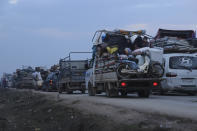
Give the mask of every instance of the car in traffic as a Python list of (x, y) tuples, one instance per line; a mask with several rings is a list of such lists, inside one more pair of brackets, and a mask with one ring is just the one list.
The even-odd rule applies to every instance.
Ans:
[(197, 92), (197, 53), (191, 53), (193, 54), (187, 53), (172, 53), (168, 54), (164, 54), (165, 68), (165, 72), (163, 77), (164, 79), (161, 83), (162, 93), (164, 93), (170, 91), (174, 91), (179, 92), (186, 93), (190, 95), (195, 95)]

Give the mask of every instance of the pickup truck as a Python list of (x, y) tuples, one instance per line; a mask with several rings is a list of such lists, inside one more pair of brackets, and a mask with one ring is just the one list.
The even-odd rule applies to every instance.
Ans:
[(89, 60), (71, 60), (71, 54), (90, 53), (88, 52), (73, 52), (69, 53), (69, 56), (63, 59), (60, 59), (59, 63), (60, 67), (60, 68), (58, 76), (58, 83), (57, 81), (58, 87), (58, 92), (61, 93), (65, 91), (66, 92), (69, 94), (73, 93), (73, 91), (81, 91), (81, 93), (85, 93), (86, 88), (85, 87), (85, 73), (87, 69), (88, 61)]
[[(86, 87), (90, 96), (94, 96), (97, 94), (104, 92), (106, 93), (106, 96), (111, 97), (118, 96), (120, 92), (122, 96), (126, 96), (129, 93), (137, 92), (139, 97), (149, 97), (150, 91), (154, 88), (159, 88), (160, 86), (161, 78), (164, 72), (164, 69), (162, 65), (162, 56), (163, 52), (162, 49), (155, 49), (147, 47), (140, 49), (138, 49), (132, 52), (135, 57), (131, 59), (122, 57), (121, 53), (122, 53), (121, 49), (128, 48), (133, 43), (129, 43), (130, 38), (134, 35), (141, 35), (144, 33), (141, 31), (121, 31), (123, 30), (115, 31), (111, 31), (101, 30), (96, 32), (93, 39), (94, 43), (93, 44), (93, 56), (92, 60), (89, 65), (89, 69), (87, 70), (85, 79), (86, 83)], [(136, 69), (132, 69), (131, 64), (135, 63), (134, 62), (138, 65)]]

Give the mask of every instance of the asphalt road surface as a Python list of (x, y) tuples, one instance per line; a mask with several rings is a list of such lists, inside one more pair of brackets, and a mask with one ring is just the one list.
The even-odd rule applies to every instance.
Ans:
[[(82, 94), (78, 93), (70, 94), (59, 94), (56, 92), (37, 92), (36, 90), (36, 93), (40, 93), (48, 96), (53, 99), (58, 99), (63, 101), (64, 103), (79, 109), (94, 113), (96, 112), (98, 114), (103, 114), (111, 116), (116, 116), (115, 119), (119, 120), (131, 117), (135, 117), (139, 115), (139, 111), (141, 113), (153, 114), (157, 114), (176, 117), (197, 120), (197, 96), (174, 95), (161, 96), (157, 95), (151, 95), (150, 98), (140, 98), (136, 96), (138, 95), (132, 94), (131, 94), (126, 97), (122, 97), (110, 98), (106, 97), (104, 93), (100, 95), (94, 96), (88, 96), (88, 94)], [(119, 112), (119, 117), (117, 116), (117, 112)]]

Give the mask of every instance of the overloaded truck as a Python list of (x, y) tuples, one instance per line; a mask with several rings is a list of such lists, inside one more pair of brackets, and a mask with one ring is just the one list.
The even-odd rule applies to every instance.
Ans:
[(22, 69), (17, 69), (16, 72), (16, 76), (14, 78), (14, 82), (15, 88), (22, 88), (33, 89), (35, 87), (35, 83), (32, 73), (35, 71), (30, 67), (25, 67)]
[[(114, 31), (100, 30), (95, 33), (93, 40), (93, 54), (91, 62), (89, 64), (89, 68), (86, 73), (86, 87), (90, 96), (94, 96), (100, 93), (105, 92), (108, 97), (118, 96), (120, 92), (122, 96), (126, 96), (128, 93), (137, 92), (139, 97), (149, 97), (150, 92), (152, 88), (159, 88), (160, 86), (161, 78), (164, 72), (163, 63), (163, 52), (162, 48), (150, 48), (147, 43), (142, 39), (147, 39), (149, 36), (144, 33), (146, 32), (142, 30), (140, 31), (132, 31), (116, 30)], [(132, 40), (135, 36), (135, 40), (133, 42)]]
[(72, 60), (71, 58), (71, 54), (76, 54), (87, 53), (91, 53), (89, 52), (70, 52), (68, 57), (64, 58), (65, 59), (60, 59), (59, 64), (60, 67), (58, 77), (58, 83), (57, 81), (58, 87), (58, 91), (59, 93), (66, 92), (69, 94), (74, 93), (72, 92), (78, 90), (81, 91), (83, 93), (85, 93), (86, 88), (85, 87), (85, 73), (87, 69), (88, 64), (88, 60)]

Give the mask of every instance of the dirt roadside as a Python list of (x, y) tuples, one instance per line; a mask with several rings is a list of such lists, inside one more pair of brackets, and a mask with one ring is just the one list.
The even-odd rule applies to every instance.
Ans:
[[(140, 112), (121, 109), (116, 110), (117, 107), (113, 107), (106, 105), (100, 105), (95, 103), (89, 111), (81, 110), (77, 107), (81, 106), (79, 101), (73, 101), (66, 105), (66, 100), (58, 99), (50, 99), (44, 95), (32, 92), (33, 91), (22, 91), (6, 89), (0, 89), (0, 131), (50, 131), (56, 131), (60, 130), (69, 131), (108, 131), (112, 130), (123, 131), (160, 131), (182, 131), (186, 130), (189, 131), (193, 131), (197, 130), (197, 122), (192, 120), (187, 119), (183, 119), (167, 116), (156, 114), (148, 114)], [(110, 110), (111, 112), (108, 116), (107, 113), (97, 113), (97, 110)]]

